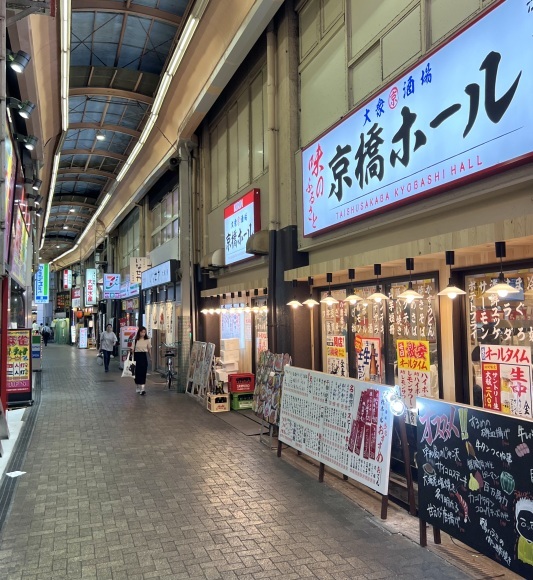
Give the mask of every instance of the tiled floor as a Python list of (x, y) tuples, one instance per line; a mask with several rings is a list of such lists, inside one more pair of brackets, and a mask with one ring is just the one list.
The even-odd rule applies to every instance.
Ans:
[(11, 511), (3, 530), (0, 551), (0, 579), (54, 580), (59, 579), (231, 579), (308, 578), (355, 579), (422, 578), (426, 579), (465, 578), (465, 573), (399, 534), (387, 533), (371, 516), (337, 492), (284, 461), (252, 437), (246, 437), (184, 395), (167, 391), (162, 385), (148, 386), (145, 398), (136, 394), (132, 379), (121, 379), (116, 360), (107, 374), (95, 361), (95, 351), (81, 351), (70, 347), (51, 344), (44, 351), (42, 398), (33, 435), (22, 469), (28, 473), (19, 478)]

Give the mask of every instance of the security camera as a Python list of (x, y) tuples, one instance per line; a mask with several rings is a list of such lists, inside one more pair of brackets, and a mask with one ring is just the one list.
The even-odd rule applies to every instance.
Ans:
[(169, 159), (169, 166), (170, 170), (175, 171), (177, 171), (179, 167), (181, 160), (179, 157), (173, 157)]

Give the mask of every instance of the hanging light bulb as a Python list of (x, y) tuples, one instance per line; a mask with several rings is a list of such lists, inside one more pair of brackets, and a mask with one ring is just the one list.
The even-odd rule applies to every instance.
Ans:
[(309, 294), (309, 298), (302, 303), (310, 308), (312, 308), (315, 306), (319, 305), (319, 302), (314, 299), (312, 295), (313, 278), (310, 275), (308, 278)]
[(298, 308), (303, 305), (298, 301), (296, 297), (295, 290), (296, 289), (298, 285), (298, 281), (294, 279), (292, 280), (293, 294), (293, 299), (286, 304), (294, 309)]
[[(437, 294), (440, 296), (448, 296), (451, 300), (455, 299), (459, 295), (465, 295), (466, 293), (465, 291), (459, 288), (452, 283), (452, 279), (450, 276), (448, 286)], [(454, 265), (454, 251), (446, 251), (446, 265), (450, 267)]]
[(319, 301), (329, 306), (331, 306), (335, 304), (338, 304), (338, 300), (337, 300), (331, 295), (331, 291), (332, 273), (327, 273), (326, 277), (328, 285), (329, 285), (327, 294), (324, 298)]
[[(357, 302), (363, 300), (361, 299), (363, 298), (356, 294), (354, 289), (352, 286), (351, 290), (351, 294), (345, 298), (345, 301), (349, 302), (350, 304), (354, 304)], [(355, 269), (349, 269), (348, 272), (348, 276), (350, 281), (353, 281), (355, 278)]]
[(374, 264), (374, 273), (376, 277), (376, 288), (374, 293), (366, 298), (380, 304), (384, 300), (389, 300), (388, 296), (382, 293), (379, 283), (379, 277), (381, 274), (381, 264)]
[(389, 404), (392, 415), (399, 416), (403, 415), (406, 409), (406, 406), (402, 399), (401, 399), (399, 386), (395, 385), (395, 386), (390, 388), (384, 395), (384, 398)]
[(497, 294), (499, 297), (504, 298), (509, 294), (518, 293), (520, 290), (512, 286), (506, 282), (503, 270), (502, 258), (506, 257), (506, 246), (505, 242), (496, 242), (495, 245), (496, 257), (500, 259), (500, 273), (498, 277), (498, 282), (485, 291), (486, 294)]
[(406, 258), (406, 268), (409, 272), (409, 281), (407, 290), (398, 295), (398, 298), (405, 300), (408, 304), (412, 303), (414, 299), (423, 299), (423, 296), (413, 289), (412, 281), (411, 279), (412, 271), (414, 268), (414, 258)]

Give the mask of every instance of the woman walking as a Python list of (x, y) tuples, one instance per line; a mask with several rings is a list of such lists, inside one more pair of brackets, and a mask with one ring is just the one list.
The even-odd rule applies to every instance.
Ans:
[(148, 365), (148, 361), (151, 356), (151, 340), (147, 335), (147, 331), (144, 326), (140, 326), (137, 332), (135, 339), (133, 351), (134, 351), (135, 369), (135, 374), (136, 392), (141, 395), (145, 395), (145, 387)]

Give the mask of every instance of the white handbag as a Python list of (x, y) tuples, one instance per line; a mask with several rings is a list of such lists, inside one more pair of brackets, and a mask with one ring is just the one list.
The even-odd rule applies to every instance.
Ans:
[(130, 352), (127, 359), (124, 362), (124, 368), (122, 373), (122, 377), (135, 377), (135, 370), (136, 364), (133, 358), (133, 356)]

